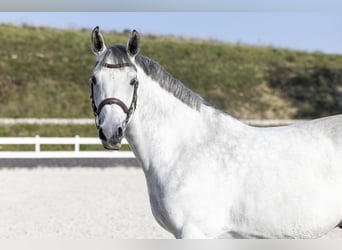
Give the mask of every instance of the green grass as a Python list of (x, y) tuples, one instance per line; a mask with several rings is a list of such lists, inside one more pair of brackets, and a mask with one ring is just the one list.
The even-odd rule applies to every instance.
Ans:
[[(160, 37), (141, 34), (141, 53), (157, 61), (174, 76), (179, 79), (187, 86), (204, 97), (208, 101), (238, 118), (313, 118), (338, 113), (342, 110), (341, 92), (342, 86), (342, 55), (329, 55), (318, 52), (312, 53), (269, 47), (260, 47), (237, 44), (226, 44), (209, 41), (189, 40), (171, 37)], [(42, 117), (77, 118), (92, 117), (89, 95), (90, 91), (88, 82), (95, 60), (90, 48), (90, 30), (62, 30), (39, 27), (20, 27), (8, 25), (0, 25), (0, 95), (0, 117)], [(104, 36), (107, 44), (126, 44), (129, 34), (105, 33)], [(46, 133), (55, 137), (63, 132), (55, 126)], [(70, 135), (83, 134), (84, 128), (71, 128)], [(32, 127), (32, 133), (45, 134), (45, 128), (39, 127), (39, 131)], [(11, 128), (17, 136), (23, 133), (20, 129)], [(92, 126), (91, 131), (96, 132)]]
[(39, 135), (42, 137), (47, 137), (51, 136), (60, 137), (72, 137), (78, 135), (81, 137), (97, 137), (97, 131), (94, 125), (29, 125), (20, 124), (16, 125), (0, 125), (0, 137), (33, 137)]

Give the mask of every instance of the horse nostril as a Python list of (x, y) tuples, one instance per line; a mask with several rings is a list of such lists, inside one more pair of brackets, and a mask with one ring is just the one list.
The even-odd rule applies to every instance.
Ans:
[(122, 127), (118, 127), (117, 134), (119, 138), (122, 138), (123, 136), (123, 131)]
[(102, 128), (100, 128), (99, 131), (99, 138), (104, 141), (108, 140), (106, 138), (106, 137), (103, 132)]

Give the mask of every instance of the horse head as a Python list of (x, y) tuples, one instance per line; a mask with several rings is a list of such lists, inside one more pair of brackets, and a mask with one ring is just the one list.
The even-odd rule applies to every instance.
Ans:
[(137, 69), (134, 63), (134, 59), (139, 50), (139, 33), (133, 30), (126, 47), (121, 45), (115, 45), (107, 48), (103, 37), (97, 26), (92, 32), (91, 37), (91, 42), (92, 50), (96, 57), (96, 63), (90, 79), (91, 85), (91, 96), (94, 115), (98, 132), (104, 148), (112, 150), (116, 150), (120, 149), (122, 140), (125, 134), (126, 128), (132, 117), (136, 107), (138, 82), (137, 77)]

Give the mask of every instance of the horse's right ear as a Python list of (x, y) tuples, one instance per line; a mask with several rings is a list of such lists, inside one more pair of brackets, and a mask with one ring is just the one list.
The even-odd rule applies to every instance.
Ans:
[(103, 37), (99, 31), (99, 27), (97, 25), (93, 30), (91, 36), (91, 45), (93, 53), (98, 56), (99, 55), (103, 53), (106, 49), (106, 46)]
[(135, 57), (138, 53), (139, 52), (140, 38), (139, 33), (135, 30), (133, 30), (127, 44), (127, 50), (130, 56)]

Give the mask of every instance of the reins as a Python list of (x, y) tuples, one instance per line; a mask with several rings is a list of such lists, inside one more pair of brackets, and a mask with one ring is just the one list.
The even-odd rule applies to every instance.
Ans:
[[(124, 102), (117, 98), (113, 97), (107, 98), (102, 101), (97, 108), (94, 101), (93, 90), (93, 85), (92, 83), (91, 90), (91, 95), (93, 112), (94, 114), (96, 127), (99, 128), (99, 116), (102, 110), (105, 105), (110, 105), (114, 104), (119, 106), (127, 116), (122, 125), (124, 129), (125, 128), (129, 122), (136, 108), (137, 100), (137, 91), (139, 83), (137, 79), (133, 79), (131, 83), (134, 87), (132, 99), (129, 109), (127, 106)], [(113, 64), (103, 63), (101, 65), (107, 68), (114, 69), (125, 67), (132, 67), (136, 70), (137, 70), (135, 65), (131, 63), (123, 63)]]

